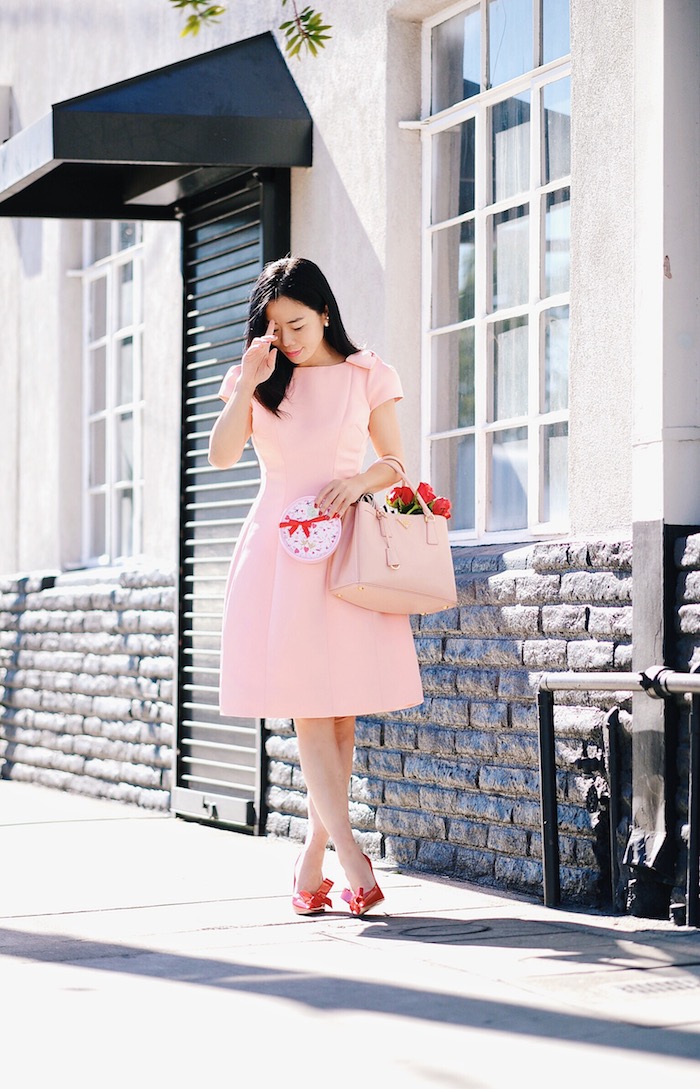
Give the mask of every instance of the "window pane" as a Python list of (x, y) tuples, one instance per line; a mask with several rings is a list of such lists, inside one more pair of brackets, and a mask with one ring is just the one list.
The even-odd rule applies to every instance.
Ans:
[(474, 316), (474, 221), (467, 222), (435, 232), (433, 236), (432, 303), (434, 328), (470, 319)]
[(544, 426), (544, 463), (543, 520), (547, 522), (552, 521), (564, 521), (568, 516), (568, 425), (564, 422)]
[(133, 413), (126, 413), (117, 417), (116, 439), (117, 447), (117, 480), (133, 480), (133, 443), (134, 439), (133, 430)]
[(121, 222), (118, 226), (119, 235), (118, 236), (118, 247), (120, 251), (129, 248), (137, 243), (140, 239), (140, 233), (141, 225), (136, 223), (128, 222)]
[(118, 273), (118, 305), (117, 328), (122, 328), (133, 323), (133, 262), (120, 266)]
[(493, 362), (492, 385), (493, 421), (527, 414), (528, 406), (528, 321), (525, 317), (493, 323)]
[(432, 142), (432, 222), (438, 222), (456, 217), (474, 210), (474, 166), (475, 148), (474, 143), (475, 121), (471, 119), (462, 124), (435, 135)]
[(129, 556), (133, 554), (133, 536), (134, 512), (133, 489), (125, 489), (116, 493), (116, 551), (119, 556)]
[(547, 311), (543, 314), (545, 353), (545, 383), (543, 412), (555, 411), (568, 408), (569, 319), (569, 306), (562, 306)]
[(493, 200), (498, 201), (528, 189), (530, 182), (530, 96), (528, 92), (497, 104), (491, 109), (492, 139), (493, 188)]
[(493, 231), (493, 295), (492, 306), (494, 310), (527, 303), (529, 294), (528, 236), (529, 230), (529, 209), (527, 204), (516, 208), (509, 209), (492, 217)]
[(480, 89), (480, 11), (477, 6), (436, 26), (432, 33), (432, 67), (431, 112), (436, 113), (454, 104), (479, 93)]
[(91, 414), (103, 411), (106, 406), (106, 347), (102, 346), (88, 352), (89, 364), (89, 384), (90, 390), (89, 401)]
[(451, 501), (452, 509), (451, 519), (448, 524), (451, 530), (473, 529), (475, 525), (475, 440), (473, 434), (436, 441), (432, 444), (432, 461), (431, 482), (436, 494), (447, 497)]
[(527, 526), (527, 489), (528, 451), (527, 428), (522, 427), (494, 433), (491, 437), (491, 505), (488, 529), (495, 530), (519, 529)]
[(92, 243), (91, 247), (92, 251), (91, 256), (92, 263), (102, 259), (111, 253), (111, 222), (105, 221), (95, 221), (92, 225)]
[(570, 193), (569, 188), (546, 194), (545, 208), (544, 297), (569, 290), (570, 243)]
[(489, 26), (489, 86), (497, 86), (534, 68), (532, 15), (533, 11), (532, 0), (489, 0), (488, 14)]
[(569, 0), (543, 0), (542, 15), (542, 32), (543, 40), (542, 63), (546, 64), (570, 53)]
[(117, 369), (117, 404), (124, 404), (131, 403), (134, 398), (134, 361), (133, 338), (128, 337), (116, 342)]
[(90, 487), (103, 484), (106, 480), (106, 421), (102, 419), (92, 422), (89, 426), (89, 461), (88, 474)]
[(89, 295), (89, 337), (91, 341), (104, 337), (106, 333), (107, 297), (107, 279), (104, 275), (90, 282)]
[(103, 556), (106, 552), (106, 505), (104, 493), (90, 495), (89, 506), (89, 553), (92, 558)]
[(434, 431), (445, 431), (474, 425), (474, 328), (456, 330), (433, 338), (433, 382), (432, 391)]
[(544, 127), (543, 137), (544, 159), (544, 181), (548, 182), (570, 174), (570, 136), (571, 118), (570, 81), (568, 77), (545, 86), (543, 90)]

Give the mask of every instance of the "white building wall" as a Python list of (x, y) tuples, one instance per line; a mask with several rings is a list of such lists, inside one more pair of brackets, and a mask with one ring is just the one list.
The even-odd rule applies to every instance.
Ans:
[[(350, 336), (374, 349), (399, 369), (407, 393), (401, 412), (409, 465), (416, 475), (419, 469), (420, 279), (420, 149), (417, 134), (399, 130), (398, 121), (420, 115), (420, 23), (413, 21), (434, 11), (437, 5), (360, 0), (352, 5), (324, 4), (334, 35), (320, 56), (291, 62), (291, 69), (315, 121), (313, 169), (292, 171), (292, 248), (321, 264), (336, 291)], [(79, 225), (75, 222), (0, 221), (0, 296), (13, 326), (6, 340), (5, 364), (19, 388), (2, 405), (0, 449), (7, 472), (3, 475), (0, 508), (8, 513), (0, 540), (0, 571), (70, 567), (80, 562), (80, 441), (76, 422), (81, 405), (79, 282), (65, 272), (80, 265)], [(278, 0), (234, 1), (219, 25), (191, 38), (179, 37), (180, 21), (165, 0), (128, 0), (118, 6), (96, 6), (89, 0), (37, 0), (18, 6), (11, 0), (0, 0), (0, 83), (12, 87), (12, 133), (48, 114), (50, 104), (273, 28), (288, 16)], [(144, 441), (144, 551), (174, 565), (177, 553), (181, 307), (178, 226), (151, 224), (145, 228)], [(17, 457), (21, 459), (21, 490), (17, 484)]]
[(629, 532), (632, 520), (631, 475), (631, 448), (633, 419), (634, 245), (634, 54), (633, 0), (615, 0), (591, 6), (590, 0), (571, 0), (572, 85), (572, 198), (570, 393), (570, 516), (572, 533), (579, 535), (614, 531)]

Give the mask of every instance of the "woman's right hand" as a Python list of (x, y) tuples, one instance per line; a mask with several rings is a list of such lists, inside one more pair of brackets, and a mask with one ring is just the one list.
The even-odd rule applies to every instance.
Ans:
[(244, 353), (241, 362), (241, 377), (244, 383), (254, 389), (259, 385), (269, 379), (275, 369), (277, 353), (277, 349), (272, 349), (271, 345), (274, 340), (274, 322), (270, 321), (264, 336), (254, 338)]

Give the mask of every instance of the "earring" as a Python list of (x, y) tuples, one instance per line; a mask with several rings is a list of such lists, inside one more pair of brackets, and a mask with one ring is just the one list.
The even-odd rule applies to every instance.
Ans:
[(329, 319), (330, 318), (326, 317), (324, 322), (324, 326), (327, 327), (329, 326)]

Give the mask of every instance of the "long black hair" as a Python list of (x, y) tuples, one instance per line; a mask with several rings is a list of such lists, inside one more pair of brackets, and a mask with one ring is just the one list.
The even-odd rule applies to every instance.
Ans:
[[(335, 297), (324, 274), (312, 261), (299, 257), (286, 257), (266, 265), (255, 284), (250, 297), (246, 333), (246, 345), (250, 345), (254, 337), (264, 336), (269, 323), (266, 313), (268, 304), (281, 297), (287, 297), (308, 307), (321, 315), (328, 314), (328, 324), (324, 329), (324, 336), (329, 345), (346, 358), (359, 350), (346, 333)], [(277, 415), (279, 406), (286, 393), (296, 366), (279, 350), (273, 375), (256, 388), (254, 396), (263, 405)]]

